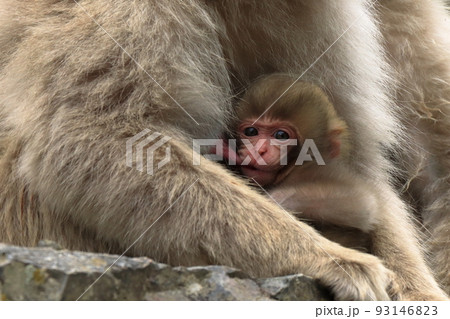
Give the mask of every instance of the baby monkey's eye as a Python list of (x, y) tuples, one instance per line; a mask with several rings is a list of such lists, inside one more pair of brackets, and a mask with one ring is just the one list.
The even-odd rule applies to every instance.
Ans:
[(258, 130), (256, 128), (252, 127), (247, 127), (249, 128), (245, 128), (244, 132), (245, 136), (254, 136), (258, 135)]
[(274, 135), (275, 139), (282, 140), (288, 140), (290, 137), (288, 133), (282, 130), (278, 130)]

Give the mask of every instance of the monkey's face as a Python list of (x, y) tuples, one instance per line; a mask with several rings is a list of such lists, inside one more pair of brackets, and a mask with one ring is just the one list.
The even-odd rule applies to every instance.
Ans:
[(287, 164), (286, 160), (290, 151), (294, 147), (292, 142), (297, 140), (298, 137), (296, 131), (289, 122), (283, 121), (267, 120), (269, 119), (259, 119), (255, 124), (255, 119), (242, 121), (238, 127), (239, 141), (238, 155), (241, 161), (241, 170), (244, 175), (254, 179), (261, 185), (268, 185), (274, 182), (280, 170)]

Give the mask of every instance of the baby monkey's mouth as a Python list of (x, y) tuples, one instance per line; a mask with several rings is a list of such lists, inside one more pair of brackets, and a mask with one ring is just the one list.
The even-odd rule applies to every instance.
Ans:
[(241, 166), (241, 172), (246, 176), (251, 179), (252, 179), (262, 186), (270, 184), (274, 179), (276, 175), (277, 174), (274, 174), (273, 170), (263, 170), (257, 167), (256, 167), (249, 165), (244, 165), (246, 166)]
[(241, 167), (243, 169), (250, 170), (248, 171), (263, 172), (273, 172), (278, 170), (278, 169), (277, 165), (266, 164), (250, 163), (248, 164), (242, 164)]

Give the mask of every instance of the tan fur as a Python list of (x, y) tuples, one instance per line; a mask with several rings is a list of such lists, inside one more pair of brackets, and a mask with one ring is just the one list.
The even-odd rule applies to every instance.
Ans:
[[(289, 1), (275, 0), (211, 1), (189, 0), (135, 1), (79, 0), (80, 5), (100, 24), (102, 29), (73, 1), (53, 0), (0, 0), (0, 209), (0, 241), (32, 246), (43, 238), (55, 240), (68, 248), (122, 253), (173, 204), (172, 208), (128, 251), (129, 255), (144, 255), (175, 265), (215, 263), (238, 267), (255, 276), (271, 276), (301, 272), (314, 277), (331, 287), (337, 299), (386, 299), (393, 270), (397, 277), (394, 286), (402, 299), (444, 299), (423, 261), (420, 250), (407, 250), (414, 238), (414, 230), (407, 220), (407, 209), (389, 185), (387, 172), (390, 167), (379, 146), (398, 143), (401, 131), (387, 88), (394, 85), (386, 75), (387, 68), (375, 11), (369, 9), (367, 1)], [(355, 24), (306, 75), (309, 79), (323, 83), (338, 111), (356, 135), (352, 140), (354, 169), (379, 187), (385, 199), (385, 211), (398, 221), (393, 228), (383, 221), (374, 231), (377, 238), (373, 250), (384, 262), (373, 256), (348, 249), (325, 239), (310, 227), (293, 219), (218, 165), (205, 161), (202, 166), (192, 167), (192, 137), (217, 137), (229, 121), (233, 93), (263, 74), (277, 72), (301, 73), (358, 18)], [(172, 162), (151, 176), (125, 166), (125, 141), (147, 127), (171, 137)], [(448, 94), (440, 83), (447, 83), (448, 73), (443, 65), (450, 59), (442, 37), (435, 38), (420, 30), (411, 34), (410, 47), (420, 47), (427, 39), (426, 62), (442, 65), (426, 71), (432, 81), (405, 86), (417, 92), (424, 89), (440, 102), (428, 106), (448, 109)], [(433, 134), (429, 149), (436, 153), (436, 170), (444, 179), (449, 177), (448, 144), (442, 136), (450, 130), (448, 118), (440, 117), (437, 126), (420, 126)], [(413, 1), (423, 8), (424, 26), (438, 32), (435, 26), (443, 22), (444, 8), (436, 8), (433, 1)], [(426, 210), (436, 205), (441, 213), (448, 204), (448, 187), (438, 186)], [(201, 124), (197, 126), (146, 73), (151, 76)], [(386, 248), (375, 245), (399, 234), (408, 240)], [(412, 21), (408, 15), (415, 7), (404, 11), (402, 19), (393, 19), (395, 23)], [(437, 218), (448, 220), (446, 214), (429, 213)], [(398, 258), (405, 262), (401, 270), (396, 268)], [(390, 19), (391, 10), (386, 10), (381, 18)], [(197, 182), (177, 201), (178, 197), (198, 178)], [(162, 150), (155, 154), (156, 159), (165, 156)], [(120, 43), (126, 54), (105, 32)], [(401, 0), (383, 2), (404, 5)], [(449, 256), (447, 251), (434, 256)], [(449, 266), (438, 262), (436, 268)]]

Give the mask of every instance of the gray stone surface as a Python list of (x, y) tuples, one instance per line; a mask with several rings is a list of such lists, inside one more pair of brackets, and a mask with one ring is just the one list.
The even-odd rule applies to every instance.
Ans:
[(147, 258), (132, 258), (109, 255), (62, 250), (58, 247), (44, 242), (37, 248), (28, 248), (11, 246), (0, 244), (0, 300), (76, 300), (81, 296), (80, 300), (329, 300), (329, 296), (313, 279), (300, 275), (263, 279), (252, 279), (242, 272), (228, 267), (218, 266), (192, 267), (172, 267), (154, 262)]

